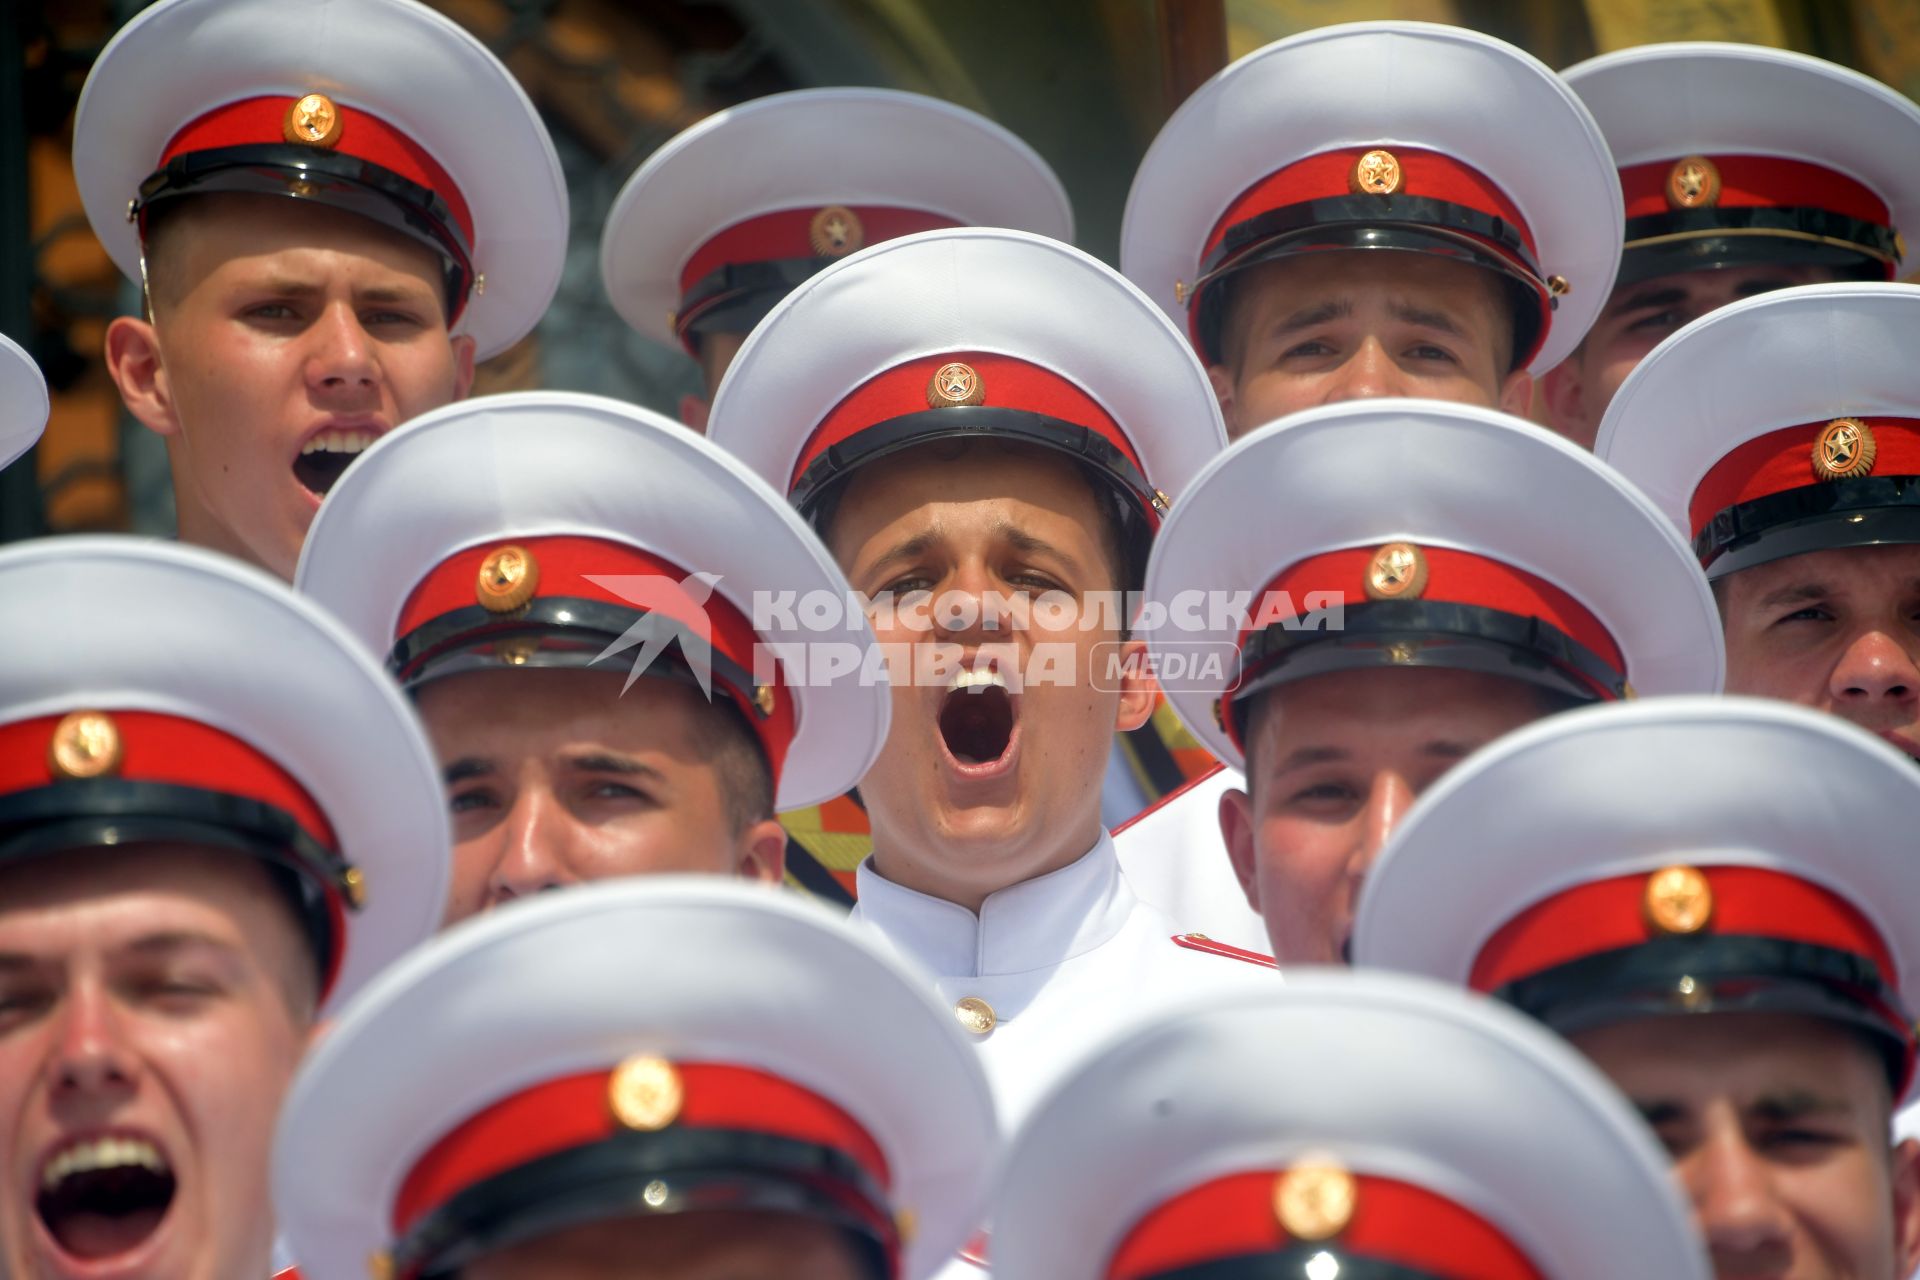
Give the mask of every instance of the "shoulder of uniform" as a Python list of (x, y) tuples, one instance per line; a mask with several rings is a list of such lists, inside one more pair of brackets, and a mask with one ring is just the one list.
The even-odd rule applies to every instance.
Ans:
[(1215, 779), (1228, 766), (1216, 761), (1212, 766), (1183, 783), (1137, 813), (1113, 827), (1109, 834), (1115, 837), (1142, 824), (1146, 819), (1168, 807), (1176, 801)]
[(1264, 968), (1275, 969), (1279, 967), (1273, 958), (1264, 954), (1215, 941), (1200, 933), (1174, 935), (1171, 940), (1176, 946), (1209, 954), (1233, 959)]

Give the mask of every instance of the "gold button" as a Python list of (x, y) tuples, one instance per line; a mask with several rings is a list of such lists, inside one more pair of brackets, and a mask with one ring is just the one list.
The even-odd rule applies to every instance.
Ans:
[(774, 714), (777, 704), (776, 694), (773, 688), (767, 685), (757, 685), (754, 690), (753, 699), (755, 706), (762, 716), (770, 717)]
[(1389, 150), (1375, 149), (1364, 153), (1357, 161), (1350, 175), (1350, 188), (1354, 194), (1389, 196), (1400, 192), (1404, 179), (1404, 172), (1397, 158)]
[(1570, 282), (1563, 276), (1555, 274), (1548, 277), (1546, 281), (1546, 285), (1550, 295), (1557, 298), (1569, 294), (1572, 287)]
[(367, 899), (367, 888), (365, 874), (357, 867), (349, 866), (341, 875), (341, 886), (344, 899), (349, 908), (357, 912), (363, 908)]
[(967, 997), (958, 1001), (954, 1007), (955, 1014), (962, 1027), (976, 1036), (984, 1036), (992, 1031), (998, 1023), (994, 1009), (985, 1001), (974, 997)]
[(1698, 932), (1711, 921), (1714, 904), (1712, 890), (1705, 876), (1692, 866), (1677, 865), (1663, 868), (1651, 874), (1646, 881), (1643, 903), (1646, 920), (1658, 932), (1670, 935), (1684, 935)]
[(1812, 463), (1815, 474), (1820, 480), (1830, 481), (1852, 478), (1872, 472), (1877, 454), (1877, 442), (1870, 426), (1859, 418), (1845, 417), (1832, 420), (1818, 437), (1812, 451)]
[(370, 1255), (367, 1264), (367, 1270), (370, 1280), (393, 1280), (395, 1269), (391, 1254), (384, 1250), (379, 1250)]
[(535, 595), (539, 581), (539, 566), (532, 554), (524, 548), (516, 545), (498, 547), (484, 559), (478, 573), (476, 583), (476, 598), (482, 607), (492, 613), (508, 613), (520, 609)]
[(964, 362), (951, 362), (940, 367), (929, 382), (926, 395), (929, 406), (936, 408), (980, 405), (984, 400), (984, 384), (976, 370)]
[(48, 748), (48, 764), (56, 775), (67, 779), (85, 780), (116, 772), (122, 760), (123, 744), (115, 723), (109, 715), (94, 711), (77, 711), (64, 716), (55, 727)]
[(1428, 566), (1426, 558), (1419, 547), (1409, 542), (1392, 542), (1379, 547), (1365, 570), (1364, 586), (1367, 596), (1375, 601), (1418, 598), (1424, 591), (1428, 578)]
[(337, 146), (343, 129), (342, 115), (335, 103), (324, 94), (310, 93), (300, 98), (290, 106), (283, 120), (283, 139), (289, 143), (331, 149)]
[(809, 228), (810, 245), (816, 256), (837, 258), (853, 253), (864, 245), (864, 230), (860, 219), (853, 211), (842, 206), (834, 205), (822, 208), (812, 218)]
[(1290, 1235), (1300, 1240), (1319, 1241), (1337, 1235), (1351, 1221), (1357, 1202), (1357, 1186), (1351, 1174), (1333, 1164), (1308, 1164), (1295, 1167), (1281, 1174), (1275, 1182), (1273, 1201), (1276, 1218)]
[(679, 1115), (685, 1101), (684, 1084), (673, 1064), (658, 1056), (642, 1055), (625, 1060), (610, 1076), (608, 1086), (609, 1105), (616, 1120), (626, 1128), (639, 1131), (657, 1131), (671, 1125)]

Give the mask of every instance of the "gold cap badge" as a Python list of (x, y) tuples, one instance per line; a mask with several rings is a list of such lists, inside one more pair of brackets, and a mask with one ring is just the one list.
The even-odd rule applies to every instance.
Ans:
[(991, 1006), (984, 1000), (974, 997), (966, 997), (958, 1001), (954, 1007), (955, 1016), (965, 1030), (975, 1035), (983, 1036), (992, 1031), (997, 1024), (997, 1017)]
[(290, 106), (283, 121), (283, 137), (288, 143), (331, 149), (337, 146), (343, 130), (343, 118), (336, 104), (324, 94), (310, 93), (300, 98)]
[(963, 362), (951, 362), (940, 367), (929, 382), (926, 394), (930, 407), (938, 408), (980, 405), (984, 400), (984, 383), (975, 369)]
[(1711, 919), (1714, 905), (1712, 890), (1703, 873), (1690, 866), (1674, 865), (1656, 871), (1647, 878), (1643, 906), (1648, 923), (1659, 932), (1671, 935), (1692, 934), (1704, 928)]
[(1364, 587), (1369, 600), (1415, 599), (1423, 593), (1428, 580), (1428, 566), (1426, 558), (1418, 546), (1408, 542), (1393, 542), (1380, 547), (1367, 566), (1364, 579)]
[(864, 245), (864, 228), (857, 214), (843, 206), (833, 205), (822, 208), (815, 213), (809, 225), (810, 244), (814, 255), (825, 257), (841, 257), (857, 251)]
[(1402, 189), (1404, 174), (1400, 163), (1392, 152), (1382, 149), (1366, 151), (1357, 161), (1350, 175), (1350, 188), (1353, 193), (1386, 196), (1397, 194)]
[(1871, 427), (1861, 419), (1848, 417), (1832, 420), (1817, 438), (1812, 451), (1812, 466), (1817, 477), (1825, 482), (1857, 477), (1871, 472), (1877, 456), (1877, 444)]
[(48, 749), (48, 762), (55, 775), (68, 779), (85, 780), (116, 772), (121, 764), (123, 745), (115, 723), (108, 714), (92, 711), (76, 711), (63, 717), (55, 727)]
[(757, 685), (754, 690), (753, 698), (754, 704), (762, 716), (773, 716), (777, 704), (776, 693), (772, 687), (767, 685)]
[(1716, 205), (1721, 192), (1721, 178), (1714, 163), (1702, 155), (1691, 155), (1676, 161), (1669, 172), (1666, 192), (1669, 204), (1676, 209), (1690, 209)]
[(1294, 1239), (1318, 1241), (1335, 1236), (1345, 1228), (1352, 1218), (1357, 1203), (1357, 1186), (1351, 1174), (1336, 1165), (1317, 1163), (1297, 1166), (1281, 1174), (1276, 1181), (1273, 1194), (1274, 1213), (1282, 1226)]
[(608, 1099), (614, 1118), (627, 1129), (650, 1132), (666, 1128), (678, 1118), (685, 1101), (684, 1084), (673, 1064), (657, 1056), (643, 1055), (627, 1059), (616, 1068), (609, 1078)]
[(540, 581), (538, 563), (531, 553), (519, 545), (506, 545), (493, 550), (482, 562), (476, 580), (476, 596), (480, 606), (493, 613), (509, 613), (519, 609), (532, 599)]

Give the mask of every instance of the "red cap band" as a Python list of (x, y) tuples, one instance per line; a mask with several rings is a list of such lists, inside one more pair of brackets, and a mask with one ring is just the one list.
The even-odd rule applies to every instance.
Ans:
[[(1303, 158), (1261, 179), (1233, 201), (1217, 221), (1199, 256), (1205, 261), (1235, 226), (1277, 209), (1309, 201), (1350, 196), (1352, 176), (1361, 157), (1377, 148), (1356, 146)], [(1530, 255), (1539, 256), (1532, 233), (1516, 205), (1492, 180), (1452, 156), (1428, 150), (1387, 146), (1401, 168), (1402, 182), (1398, 195), (1439, 200), (1505, 220), (1517, 232)], [(1486, 241), (1486, 249), (1510, 260), (1508, 251)]]
[[(110, 776), (132, 781), (187, 786), (267, 804), (288, 814), (321, 846), (338, 852), (338, 841), (320, 806), (290, 774), (248, 743), (203, 723), (164, 713), (93, 708), (109, 716), (118, 735), (122, 757)], [(49, 748), (62, 716), (47, 716), (0, 726), (0, 796), (65, 782), (50, 766)]]
[[(711, 273), (726, 266), (824, 256), (816, 251), (813, 241), (813, 222), (826, 205), (768, 212), (731, 225), (702, 243), (690, 256), (680, 275), (680, 290), (683, 297)], [(844, 252), (912, 234), (963, 225), (952, 218), (923, 210), (887, 206), (855, 205), (845, 207), (858, 219), (861, 231), (859, 242)]]
[[(1825, 484), (1813, 467), (1815, 444), (1830, 425), (1830, 420), (1784, 428), (1750, 439), (1719, 460), (1696, 485), (1689, 508), (1690, 532), (1696, 538), (1721, 511), (1779, 493)], [(1875, 457), (1867, 476), (1920, 476), (1920, 419), (1861, 417), (1871, 430), (1875, 444)]]
[[(1482, 993), (1592, 955), (1635, 946), (1665, 935), (1648, 919), (1646, 900), (1649, 872), (1584, 883), (1530, 906), (1500, 928), (1479, 949), (1469, 983)], [(1822, 946), (1864, 957), (1874, 963), (1890, 987), (1900, 977), (1886, 942), (1854, 905), (1821, 886), (1784, 872), (1749, 866), (1695, 866), (1712, 893), (1712, 915), (1700, 934), (1767, 937)]]
[[(477, 248), (470, 207), (452, 178), (417, 141), (376, 116), (335, 101), (342, 127), (334, 152), (371, 162), (438, 195), (445, 203), (469, 245)], [(158, 167), (191, 152), (236, 146), (285, 143), (285, 118), (298, 97), (272, 96), (240, 100), (211, 110), (184, 126), (166, 146)]]
[[(1708, 155), (1720, 175), (1720, 190), (1714, 206), (1733, 208), (1816, 208), (1887, 228), (1892, 217), (1887, 203), (1864, 185), (1841, 172), (1814, 163), (1769, 156), (1741, 155)], [(1665, 214), (1673, 210), (1667, 195), (1670, 175), (1682, 156), (1666, 160), (1629, 166), (1619, 169), (1627, 219)]]
[[(392, 1209), (393, 1234), (403, 1236), (422, 1219), (467, 1188), (548, 1155), (605, 1141), (626, 1130), (615, 1116), (609, 1100), (611, 1069), (553, 1079), (494, 1103), (438, 1140), (413, 1166), (396, 1195)], [(883, 1190), (891, 1187), (891, 1171), (878, 1144), (852, 1116), (830, 1101), (794, 1083), (756, 1069), (724, 1064), (674, 1063), (684, 1097), (673, 1124), (675, 1128), (742, 1131), (796, 1140), (835, 1150), (853, 1159)]]
[[(758, 664), (759, 637), (750, 620), (715, 590), (701, 603), (679, 585), (690, 576), (686, 570), (625, 543), (588, 536), (558, 535), (504, 538), (462, 550), (443, 561), (418, 584), (402, 606), (394, 635), (395, 640), (446, 614), (475, 607), (481, 565), (495, 550), (510, 545), (523, 549), (537, 565), (538, 578), (531, 600), (554, 598), (588, 599), (667, 617), (696, 636), (706, 636), (715, 651), (755, 679), (765, 664)], [(797, 726), (795, 702), (782, 664), (773, 662), (773, 712), (762, 715), (755, 703), (756, 688), (735, 688), (715, 670), (714, 683), (730, 694), (765, 749), (776, 786)], [(475, 643), (486, 643), (498, 629), (512, 624), (512, 614), (503, 614), (497, 622), (481, 622), (474, 631)], [(619, 578), (618, 590), (592, 578)], [(607, 670), (623, 670), (617, 662), (608, 662)]]
[(1148, 473), (1122, 427), (1096, 400), (1062, 375), (1016, 357), (976, 352), (956, 352), (912, 360), (875, 376), (843, 398), (818, 425), (800, 453), (789, 482), (790, 491), (813, 462), (830, 448), (879, 423), (929, 410), (928, 387), (937, 371), (951, 362), (971, 366), (979, 380), (984, 406), (1025, 410), (1085, 428), (1112, 444), (1144, 478)]
[[(321, 806), (292, 775), (247, 742), (204, 723), (160, 712), (87, 708), (109, 716), (118, 739), (120, 757), (107, 776), (130, 781), (181, 786), (265, 804), (289, 816), (320, 846), (339, 855), (339, 841)], [(52, 769), (50, 749), (62, 716), (46, 716), (0, 726), (0, 796), (66, 784)], [(325, 958), (320, 991), (322, 1001), (332, 989), (344, 958), (348, 930), (345, 904), (338, 883), (313, 877), (326, 896), (334, 943), (332, 956)]]
[[(1616, 641), (1601, 621), (1571, 595), (1547, 581), (1518, 568), (1480, 554), (1443, 547), (1420, 546), (1428, 568), (1427, 582), (1416, 599), (1488, 608), (1548, 623), (1592, 652), (1625, 678), (1625, 659)], [(1370, 603), (1366, 588), (1367, 571), (1380, 547), (1368, 546), (1321, 553), (1289, 567), (1267, 585), (1258, 600), (1282, 604), (1305, 601), (1311, 593), (1328, 593), (1350, 607)], [(1239, 636), (1239, 647), (1244, 647), (1254, 629), (1281, 620), (1256, 607), (1252, 614), (1253, 626)], [(1279, 611), (1297, 615), (1298, 609), (1290, 607)]]
[[(1541, 1280), (1541, 1273), (1505, 1235), (1474, 1213), (1421, 1187), (1382, 1177), (1354, 1173), (1355, 1197), (1352, 1217), (1336, 1236), (1323, 1242), (1327, 1248), (1349, 1256), (1387, 1262), (1458, 1280)], [(1143, 1217), (1118, 1248), (1106, 1270), (1106, 1280), (1141, 1280), (1167, 1271), (1240, 1256), (1278, 1252), (1296, 1243), (1275, 1212), (1276, 1170), (1231, 1174), (1204, 1184), (1163, 1203)]]

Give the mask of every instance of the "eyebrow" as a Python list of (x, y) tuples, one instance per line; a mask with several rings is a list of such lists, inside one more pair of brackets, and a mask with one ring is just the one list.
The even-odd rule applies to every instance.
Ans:
[(1003, 520), (994, 527), (993, 533), (1004, 540), (1015, 550), (1028, 555), (1048, 555), (1057, 558), (1070, 573), (1078, 573), (1082, 567), (1079, 560), (1068, 551), (1011, 523)]
[(205, 933), (191, 930), (171, 930), (140, 937), (123, 949), (130, 953), (144, 955), (172, 952), (196, 948), (205, 948), (227, 952), (234, 950), (232, 943)]
[(1763, 609), (1776, 607), (1784, 604), (1813, 602), (1826, 598), (1833, 593), (1827, 584), (1817, 581), (1802, 581), (1778, 588), (1760, 598), (1756, 603)]
[(1664, 287), (1633, 294), (1608, 310), (1618, 313), (1646, 308), (1675, 306), (1687, 300), (1686, 290), (1673, 287)]
[[(1851, 1115), (1851, 1108), (1843, 1099), (1819, 1094), (1810, 1089), (1788, 1089), (1777, 1093), (1765, 1095), (1741, 1107), (1742, 1111), (1756, 1118), (1773, 1123), (1785, 1122), (1814, 1115)], [(1648, 1125), (1655, 1126), (1681, 1120), (1689, 1114), (1690, 1108), (1676, 1101), (1635, 1099), (1634, 1104)]]
[(1273, 329), (1274, 334), (1284, 335), (1349, 317), (1353, 311), (1352, 299), (1331, 299), (1299, 310), (1281, 320)]
[(872, 560), (867, 571), (876, 571), (882, 567), (899, 560), (917, 558), (934, 545), (939, 537), (938, 531), (929, 529), (899, 542)]
[(608, 752), (589, 752), (566, 757), (564, 762), (568, 768), (582, 772), (613, 774), (623, 776), (643, 776), (665, 782), (665, 776), (653, 767), (633, 758)]
[[(1298, 748), (1284, 758), (1275, 773), (1280, 774), (1321, 764), (1345, 762), (1353, 758), (1352, 752), (1342, 747), (1321, 745)], [(1420, 755), (1445, 759), (1461, 759), (1472, 753), (1475, 748), (1470, 744), (1447, 739), (1433, 739), (1422, 744), (1418, 749)]]
[(1851, 1108), (1840, 1098), (1822, 1095), (1804, 1087), (1763, 1096), (1746, 1108), (1758, 1117), (1775, 1122), (1796, 1119), (1812, 1115), (1851, 1114)]
[(443, 782), (448, 786), (476, 778), (489, 776), (495, 772), (495, 764), (490, 760), (477, 757), (463, 757), (446, 766), (443, 770)]
[[(433, 289), (427, 285), (409, 282), (398, 284), (378, 284), (355, 288), (352, 293), (356, 302), (377, 304), (414, 303), (433, 296)], [(283, 275), (272, 275), (259, 286), (272, 295), (295, 298), (308, 298), (324, 293), (324, 286), (315, 280)]]
[(1465, 337), (1464, 331), (1451, 315), (1439, 310), (1421, 307), (1406, 302), (1393, 302), (1390, 307), (1391, 317), (1403, 323), (1459, 337)]

